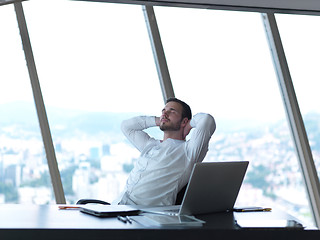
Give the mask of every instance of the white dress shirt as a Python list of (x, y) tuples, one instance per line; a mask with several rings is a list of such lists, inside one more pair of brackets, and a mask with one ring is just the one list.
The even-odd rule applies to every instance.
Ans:
[(157, 140), (151, 137), (142, 130), (156, 126), (155, 117), (147, 116), (136, 117), (126, 120), (122, 124), (122, 130), (124, 134), (137, 149), (142, 153), (135, 163), (134, 167), (130, 173), (124, 190), (116, 201), (119, 204), (155, 206), (160, 205), (174, 205), (178, 191), (187, 184), (194, 164), (196, 162), (201, 162), (204, 158), (208, 150), (209, 141), (215, 130), (216, 125), (213, 117), (209, 114), (199, 113), (192, 118), (190, 124), (193, 129), (189, 141), (170, 139), (163, 141)]

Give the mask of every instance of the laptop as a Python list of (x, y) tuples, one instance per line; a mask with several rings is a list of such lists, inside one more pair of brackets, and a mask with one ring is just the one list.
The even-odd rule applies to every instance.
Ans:
[(247, 161), (237, 161), (233, 162), (229, 161), (230, 162), (208, 162), (196, 163), (193, 168), (187, 188), (181, 205), (157, 207), (143, 209), (142, 211), (175, 216), (201, 214), (217, 212), (232, 211), (236, 200), (245, 175), (249, 162)]

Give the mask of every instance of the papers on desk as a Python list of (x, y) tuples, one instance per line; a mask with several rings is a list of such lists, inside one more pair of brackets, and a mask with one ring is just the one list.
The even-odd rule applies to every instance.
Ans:
[(159, 214), (145, 213), (138, 216), (134, 216), (130, 217), (132, 219), (142, 225), (150, 227), (154, 226), (173, 227), (185, 226), (192, 227), (201, 227), (205, 222), (192, 216), (183, 215), (179, 216), (161, 215)]

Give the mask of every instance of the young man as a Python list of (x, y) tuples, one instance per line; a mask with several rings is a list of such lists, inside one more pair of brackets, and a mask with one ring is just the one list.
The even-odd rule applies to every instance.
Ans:
[[(141, 154), (129, 176), (124, 190), (117, 202), (119, 204), (155, 206), (164, 205), (174, 205), (178, 191), (188, 183), (192, 168), (195, 162), (201, 162), (204, 158), (208, 150), (209, 141), (216, 128), (214, 119), (211, 115), (202, 113), (196, 115), (192, 118), (191, 110), (189, 106), (181, 100), (174, 98), (168, 99), (160, 117), (144, 116), (137, 117), (127, 120), (122, 123), (122, 130), (124, 134), (130, 141), (141, 153)], [(164, 135), (162, 140), (157, 140), (151, 137), (142, 130), (152, 127), (159, 126)], [(192, 128), (194, 129), (190, 138), (187, 142), (186, 137)]]

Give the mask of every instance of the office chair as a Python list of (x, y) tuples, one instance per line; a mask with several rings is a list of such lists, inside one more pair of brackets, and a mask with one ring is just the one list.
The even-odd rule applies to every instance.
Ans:
[[(110, 205), (110, 203), (100, 200), (96, 199), (95, 199), (82, 199), (78, 200), (76, 204), (80, 204), (85, 205), (83, 204), (93, 203), (106, 205)], [(182, 203), (183, 198), (187, 187), (187, 185), (185, 185), (178, 193), (176, 199), (175, 205), (181, 205)]]

